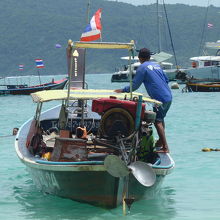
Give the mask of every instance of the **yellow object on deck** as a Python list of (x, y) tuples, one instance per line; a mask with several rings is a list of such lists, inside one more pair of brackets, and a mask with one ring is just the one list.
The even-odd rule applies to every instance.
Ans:
[(48, 162), (51, 158), (51, 152), (46, 152), (48, 153), (44, 153), (42, 156), (42, 158), (48, 160)]

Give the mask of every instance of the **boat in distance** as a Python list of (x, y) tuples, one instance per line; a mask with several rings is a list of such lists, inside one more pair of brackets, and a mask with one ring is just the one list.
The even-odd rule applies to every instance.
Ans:
[[(160, 52), (160, 53), (152, 55), (151, 59), (154, 63), (155, 62), (159, 63), (166, 74), (170, 82), (171, 81), (175, 81), (177, 73), (179, 72), (177, 69), (173, 68), (173, 63), (167, 62), (164, 61), (169, 58), (173, 56), (169, 54), (164, 52)], [(138, 61), (134, 62), (130, 65), (124, 65), (123, 69), (119, 70), (114, 73), (113, 74), (111, 78), (111, 82), (129, 82), (130, 80), (129, 68), (132, 72), (132, 78), (135, 76), (136, 72), (136, 71), (141, 64)], [(133, 61), (138, 60), (138, 57), (136, 56), (132, 59)], [(128, 60), (128, 57), (121, 57), (122, 60)]]
[(186, 82), (186, 87), (184, 89), (188, 92), (220, 92), (220, 80), (215, 79), (211, 80), (209, 79), (205, 80), (206, 79), (202, 80), (190, 80)]
[(45, 90), (59, 89), (63, 89), (65, 86), (68, 80), (69, 79), (65, 78), (64, 79), (56, 81), (54, 81), (52, 80), (51, 82), (37, 85), (29, 86), (26, 84), (4, 84), (0, 85), (0, 95), (29, 95), (32, 93)]
[(194, 80), (203, 80), (205, 81), (210, 80), (210, 82), (216, 81), (220, 81), (220, 48), (219, 50), (220, 45), (220, 41), (215, 42), (206, 42), (205, 44), (205, 48), (209, 49), (216, 50), (216, 54), (207, 55), (207, 51), (205, 55), (190, 58), (191, 66), (192, 67), (187, 68), (182, 72), (178, 75), (178, 80), (186, 82), (191, 79)]
[[(142, 94), (133, 92), (129, 93), (116, 93), (112, 90), (85, 89), (84, 75), (85, 49), (93, 48), (104, 49), (126, 49), (130, 52), (134, 47), (134, 43), (109, 43), (102, 42), (96, 43), (74, 42), (69, 41), (67, 50), (68, 68), (70, 82), (67, 90), (58, 90), (42, 91), (31, 94), (33, 101), (37, 103), (37, 109), (34, 117), (25, 122), (19, 130), (15, 142), (15, 147), (18, 157), (26, 166), (35, 184), (41, 191), (77, 201), (107, 208), (114, 208), (121, 204), (129, 206), (136, 200), (150, 198), (158, 192), (165, 176), (173, 171), (175, 164), (169, 153), (155, 153), (152, 125), (155, 119), (155, 113), (144, 107), (154, 105), (160, 105), (160, 102)], [(60, 101), (61, 104), (41, 113), (43, 102)], [(82, 81), (74, 76), (81, 77)]]

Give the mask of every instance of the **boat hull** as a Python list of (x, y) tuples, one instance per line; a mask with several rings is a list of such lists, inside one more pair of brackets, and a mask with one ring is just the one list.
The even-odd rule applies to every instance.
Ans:
[[(125, 178), (116, 178), (109, 174), (104, 166), (104, 161), (84, 161), (76, 163), (77, 162), (65, 162), (47, 161), (34, 157), (29, 151), (26, 146), (28, 133), (30, 129), (33, 119), (30, 119), (20, 128), (15, 141), (15, 146), (16, 152), (20, 160), (26, 167), (38, 189), (43, 192), (74, 200), (79, 202), (88, 203), (97, 206), (108, 208), (114, 208), (122, 203), (124, 195), (123, 191), (125, 183)], [(156, 175), (156, 181), (152, 187), (146, 187), (140, 184), (132, 174), (129, 174), (129, 182), (128, 187), (130, 196), (137, 200), (153, 198), (159, 190), (163, 180), (166, 175), (172, 172), (175, 164), (169, 154), (159, 153), (160, 160), (160, 164), (151, 165)], [(53, 122), (57, 117), (60, 111), (60, 106), (57, 106), (41, 114), (41, 125), (47, 129), (46, 125), (48, 125), (48, 120), (51, 121), (50, 126), (55, 124)], [(86, 165), (82, 163), (82, 162), (86, 163)]]
[[(123, 200), (123, 194), (124, 178), (116, 178), (110, 175), (105, 169), (103, 165), (97, 165), (96, 170), (94, 170), (94, 165), (76, 166), (71, 169), (73, 170), (65, 171), (60, 166), (60, 170), (52, 170), (44, 168), (44, 169), (38, 167), (31, 166), (26, 164), (28, 170), (31, 175), (34, 182), (38, 189), (43, 192), (85, 203), (106, 208), (114, 208), (121, 204)], [(143, 186), (135, 179), (133, 175), (130, 175), (129, 184), (129, 195), (136, 200), (144, 199), (148, 199), (154, 197), (159, 190), (164, 176), (158, 174), (156, 182), (152, 187), (147, 187)]]
[(200, 79), (220, 79), (220, 66), (208, 66), (206, 67), (190, 68), (186, 69), (185, 72), (188, 76), (189, 78)]
[[(130, 77), (129, 73), (125, 71), (121, 71), (121, 72), (119, 71), (118, 73), (114, 73), (111, 78), (111, 82), (128, 82), (130, 81)], [(176, 79), (176, 69), (174, 70), (164, 70), (164, 72), (165, 72), (167, 76), (169, 81), (175, 81)], [(132, 79), (135, 75), (136, 74), (132, 74)]]
[(187, 86), (188, 91), (197, 92), (220, 92), (220, 83), (188, 83), (186, 84)]

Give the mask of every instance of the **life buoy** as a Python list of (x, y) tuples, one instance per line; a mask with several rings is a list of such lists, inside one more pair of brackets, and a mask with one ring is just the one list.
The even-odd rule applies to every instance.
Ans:
[(195, 68), (197, 67), (197, 63), (196, 62), (192, 62), (192, 67)]

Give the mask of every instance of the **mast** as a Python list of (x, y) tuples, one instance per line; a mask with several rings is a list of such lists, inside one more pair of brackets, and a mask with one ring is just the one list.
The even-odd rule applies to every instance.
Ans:
[(90, 23), (89, 22), (89, 18), (90, 8), (90, 0), (88, 0), (87, 7), (87, 15), (86, 24)]
[(157, 21), (157, 26), (158, 40), (158, 53), (162, 52), (161, 51), (161, 36), (160, 23), (160, 19), (159, 4), (159, 0), (157, 0), (156, 3), (156, 7)]
[(177, 61), (176, 55), (173, 42), (172, 37), (171, 31), (168, 19), (167, 12), (164, 0), (163, 1), (163, 5), (166, 18), (167, 25), (170, 39), (171, 43), (171, 46), (172, 48), (175, 61), (175, 64), (178, 71), (179, 67)]
[(202, 51), (202, 49), (204, 54), (205, 54), (204, 49), (204, 44), (203, 46), (205, 39), (205, 33), (207, 22), (208, 13), (209, 9), (209, 0), (208, 1), (206, 11), (204, 20), (202, 32), (201, 37), (201, 41), (200, 41), (198, 54), (200, 54)]
[(41, 79), (39, 69), (37, 69), (38, 76), (40, 85), (41, 85)]

